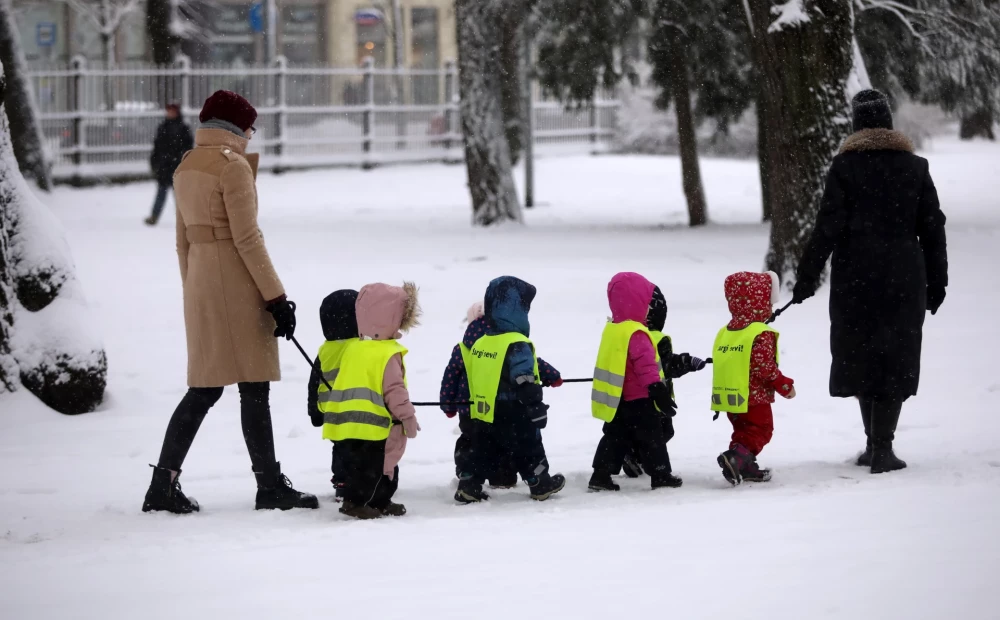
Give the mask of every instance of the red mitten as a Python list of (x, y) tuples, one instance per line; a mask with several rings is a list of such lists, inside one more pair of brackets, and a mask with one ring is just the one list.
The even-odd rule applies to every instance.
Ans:
[(564, 384), (562, 378), (560, 378), (554, 382), (549, 386), (551, 387), (559, 387)]

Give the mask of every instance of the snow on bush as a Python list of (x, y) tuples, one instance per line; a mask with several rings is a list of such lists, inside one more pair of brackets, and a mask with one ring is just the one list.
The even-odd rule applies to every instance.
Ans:
[(14, 156), (6, 113), (2, 110), (0, 117), (0, 240), (0, 308), (4, 339), (0, 337), (0, 375), (3, 379), (0, 389), (14, 389), (13, 377), (19, 375), (21, 383), (53, 409), (69, 415), (93, 411), (101, 403), (106, 385), (107, 362), (100, 338), (91, 328), (90, 314), (80, 284), (74, 274), (74, 266), (61, 224), (31, 191), (20, 172)]

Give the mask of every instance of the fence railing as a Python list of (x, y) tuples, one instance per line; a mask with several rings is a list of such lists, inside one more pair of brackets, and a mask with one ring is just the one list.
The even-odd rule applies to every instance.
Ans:
[[(275, 169), (329, 165), (369, 166), (392, 161), (453, 161), (463, 157), (458, 105), (458, 75), (453, 62), (439, 69), (377, 69), (369, 59), (359, 68), (311, 67), (290, 66), (282, 56), (274, 64), (265, 66), (194, 66), (184, 57), (174, 66), (127, 65), (110, 68), (89, 65), (78, 57), (67, 66), (38, 66), (29, 71), (47, 147), (54, 163), (54, 175), (61, 178), (130, 175), (148, 173), (148, 161), (156, 128), (163, 118), (163, 102), (178, 102), (184, 118), (195, 125), (203, 101), (217, 89), (238, 91), (254, 103), (258, 111), (257, 132), (250, 148), (261, 153), (261, 167)], [(545, 100), (536, 84), (533, 88), (533, 130), (536, 152), (585, 152), (606, 148), (616, 128), (619, 104), (613, 92), (602, 92), (591, 107), (568, 110), (558, 102)]]

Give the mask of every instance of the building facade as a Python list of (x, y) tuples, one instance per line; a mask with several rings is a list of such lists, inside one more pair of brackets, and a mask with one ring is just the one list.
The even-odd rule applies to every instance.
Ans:
[[(184, 46), (184, 51), (197, 63), (267, 63), (273, 54), (283, 54), (293, 65), (359, 66), (367, 56), (373, 57), (376, 67), (394, 67), (396, 55), (394, 41), (402, 40), (402, 65), (407, 68), (426, 69), (438, 68), (446, 61), (457, 57), (456, 32), (453, 0), (225, 0), (206, 0), (198, 4), (193, 0), (190, 21), (200, 34)], [(70, 4), (57, 0), (14, 0), (15, 15), (22, 44), (29, 63), (62, 63), (79, 54), (91, 61), (102, 61), (107, 54), (115, 64), (148, 61), (150, 56), (145, 30), (145, 5), (123, 16), (111, 40), (102, 40), (97, 15), (74, 10)], [(401, 36), (396, 35), (393, 16), (396, 1), (402, 22)], [(127, 4), (122, 0), (110, 0), (112, 4)]]

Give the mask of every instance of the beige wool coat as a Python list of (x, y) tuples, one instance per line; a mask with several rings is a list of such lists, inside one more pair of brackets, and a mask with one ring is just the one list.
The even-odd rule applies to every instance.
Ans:
[(223, 129), (197, 129), (194, 149), (186, 153), (173, 178), (177, 215), (176, 243), (183, 287), (188, 359), (188, 386), (193, 387), (219, 387), (241, 382), (280, 381), (280, 371), (277, 341), (273, 335), (276, 323), (265, 309), (267, 302), (284, 296), (284, 290), (270, 259), (257, 223), (258, 203), (255, 183), (258, 155), (245, 153), (249, 141)]

